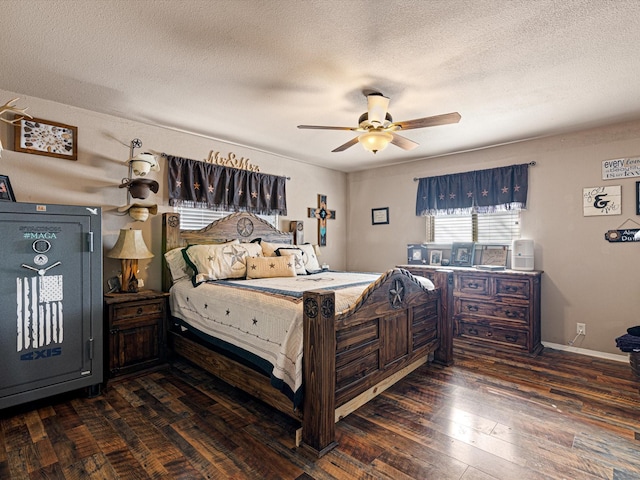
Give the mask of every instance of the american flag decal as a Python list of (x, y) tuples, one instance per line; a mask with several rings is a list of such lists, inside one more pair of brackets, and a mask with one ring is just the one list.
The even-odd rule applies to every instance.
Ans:
[(17, 352), (52, 344), (61, 344), (63, 340), (63, 279), (61, 274), (51, 276), (44, 276), (17, 278), (17, 292), (16, 297), (17, 303)]

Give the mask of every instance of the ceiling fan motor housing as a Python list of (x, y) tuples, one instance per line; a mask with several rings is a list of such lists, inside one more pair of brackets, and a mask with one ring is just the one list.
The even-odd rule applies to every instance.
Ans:
[(381, 126), (385, 128), (389, 126), (393, 121), (392, 116), (387, 112), (385, 116), (385, 120), (384, 124), (380, 125), (374, 125), (369, 121), (368, 116), (368, 112), (364, 112), (359, 118), (358, 123), (361, 128), (374, 127)]

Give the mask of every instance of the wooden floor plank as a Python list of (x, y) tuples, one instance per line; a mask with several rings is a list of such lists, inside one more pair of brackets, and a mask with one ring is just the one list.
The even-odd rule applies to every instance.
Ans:
[(109, 381), (102, 395), (88, 400), (80, 391), (0, 411), (0, 480), (117, 480), (177, 479), (388, 480), (431, 479), (479, 480), (596, 479), (621, 480), (640, 478), (640, 384), (628, 364), (546, 349), (538, 357), (483, 348), (455, 340), (454, 366), (425, 365), (338, 423), (335, 429), (339, 446), (319, 460), (306, 450), (295, 447), (294, 434), (301, 422), (280, 413), (184, 361), (174, 360), (171, 367)]

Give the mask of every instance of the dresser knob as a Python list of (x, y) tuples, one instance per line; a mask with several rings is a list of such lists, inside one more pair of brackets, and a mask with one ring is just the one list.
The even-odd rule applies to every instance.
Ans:
[(141, 315), (143, 312), (143, 308), (141, 307), (139, 307), (137, 311), (137, 315)]

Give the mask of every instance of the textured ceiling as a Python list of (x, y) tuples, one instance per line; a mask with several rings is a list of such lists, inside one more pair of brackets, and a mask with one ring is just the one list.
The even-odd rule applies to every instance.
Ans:
[[(310, 163), (346, 172), (640, 118), (640, 0), (305, 0), (40, 0), (0, 0), (0, 88), (146, 123), (165, 126), (247, 146)], [(406, 120), (456, 111), (463, 117), (458, 124), (406, 131), (403, 135), (421, 145), (408, 153), (392, 145), (374, 156), (357, 145), (339, 154), (330, 151), (355, 136), (351, 131), (297, 130), (299, 124), (356, 126), (359, 115), (366, 111), (366, 90), (376, 90), (391, 98), (389, 110), (395, 120)]]

